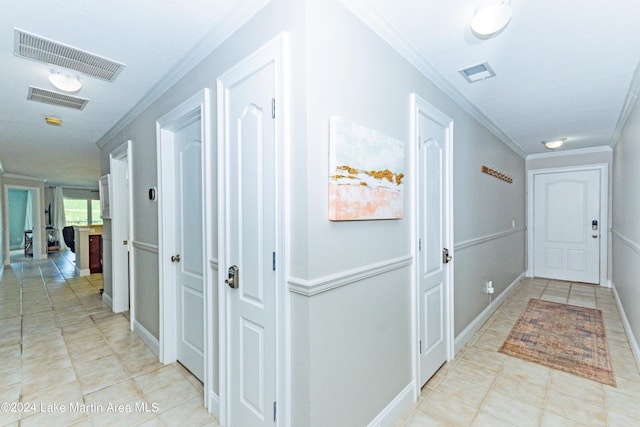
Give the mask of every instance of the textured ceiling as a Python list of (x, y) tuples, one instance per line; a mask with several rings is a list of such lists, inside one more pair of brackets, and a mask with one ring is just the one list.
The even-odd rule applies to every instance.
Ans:
[[(640, 55), (640, 33), (637, 29), (637, 19), (640, 15), (640, 2), (627, 0), (594, 1), (574, 0), (512, 0), (513, 18), (505, 31), (482, 41), (470, 32), (469, 21), (480, 0), (342, 0), (345, 4), (413, 62), (435, 82), (482, 121), (508, 144), (524, 155), (546, 152), (539, 141), (560, 137), (568, 138), (563, 150), (610, 145), (615, 137)], [(97, 141), (145, 96), (204, 37), (239, 11), (245, 10), (258, 0), (114, 0), (107, 2), (92, 0), (68, 0), (51, 7), (50, 1), (26, 0), (3, 3), (0, 30), (0, 158), (5, 172), (45, 179), (51, 185), (95, 187), (100, 171)], [(26, 101), (29, 85), (54, 90), (47, 80), (50, 66), (13, 56), (14, 27), (126, 64), (126, 68), (113, 83), (81, 76), (84, 87), (75, 95), (91, 100), (83, 111)], [(487, 60), (496, 73), (494, 78), (470, 84), (461, 77), (458, 70)], [(59, 127), (46, 125), (43, 118), (48, 115), (60, 117), (64, 123)]]
[[(68, 0), (54, 3), (43, 0), (3, 1), (0, 23), (0, 143), (0, 157), (5, 173), (24, 175), (48, 180), (47, 185), (62, 185), (82, 187), (97, 187), (97, 180), (101, 173), (97, 141), (144, 96), (207, 34), (251, 1), (243, 0), (113, 0), (109, 1), (85, 0)], [(127, 66), (113, 83), (80, 75), (83, 87), (75, 96), (90, 99), (84, 111), (27, 101), (29, 85), (49, 90), (56, 90), (47, 80), (51, 66), (14, 56), (14, 27), (49, 39), (123, 63)], [(45, 124), (44, 117), (49, 115), (61, 118), (64, 124), (58, 127)]]
[[(618, 122), (640, 58), (640, 35), (637, 20), (640, 15), (640, 2), (627, 0), (595, 1), (573, 0), (512, 0), (513, 17), (508, 26), (501, 32), (487, 39), (480, 39), (471, 32), (469, 24), (475, 9), (482, 0), (344, 0), (345, 4), (395, 46), (407, 53), (428, 73), (443, 81), (442, 87), (478, 109), (506, 140), (525, 155), (546, 152), (540, 141), (556, 138), (567, 137), (564, 150), (610, 145), (618, 130)], [(488, 60), (497, 77), (470, 84), (457, 71)]]

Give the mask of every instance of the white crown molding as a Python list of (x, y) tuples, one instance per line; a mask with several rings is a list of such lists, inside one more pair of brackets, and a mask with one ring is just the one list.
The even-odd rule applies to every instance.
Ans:
[(593, 147), (560, 151), (556, 151), (545, 153), (531, 154), (526, 156), (526, 160), (531, 160), (545, 158), (549, 158), (578, 155), (599, 153), (612, 152), (612, 147), (608, 146), (601, 146), (597, 147)]
[(272, 1), (270, 0), (247, 0), (231, 8), (229, 13), (223, 16), (211, 26), (211, 30), (156, 84), (152, 88), (149, 92), (110, 129), (96, 142), (97, 147), (102, 148), (121, 131), (131, 123), (167, 91), (197, 65), (201, 62), (256, 14)]
[(418, 53), (414, 47), (392, 27), (381, 14), (373, 9), (368, 2), (342, 0), (343, 5), (367, 25), (380, 37), (389, 44), (401, 55), (464, 110), (484, 126), (500, 140), (522, 158), (526, 158), (526, 153), (522, 150), (480, 110), (443, 77), (428, 60)]
[(47, 179), (37, 178), (23, 175), (6, 173), (7, 174), (3, 174), (4, 179), (5, 178), (14, 179), (27, 180), (39, 182), (43, 182), (43, 183), (47, 181)]
[(625, 125), (637, 101), (640, 94), (640, 62), (636, 67), (621, 112), (615, 127), (611, 144), (611, 147), (615, 147), (618, 142)]

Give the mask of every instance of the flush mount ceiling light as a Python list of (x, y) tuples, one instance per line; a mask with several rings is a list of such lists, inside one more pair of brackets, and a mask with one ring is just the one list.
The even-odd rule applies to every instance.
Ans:
[(483, 36), (489, 36), (498, 32), (507, 26), (512, 16), (512, 12), (510, 0), (498, 0), (488, 3), (484, 3), (477, 8), (471, 21), (471, 29), (476, 35)]
[(76, 92), (80, 90), (82, 86), (78, 75), (73, 74), (63, 71), (55, 69), (52, 69), (49, 78), (50, 83), (55, 87), (60, 90), (66, 92), (72, 93)]
[(62, 124), (62, 120), (59, 118), (50, 116), (46, 116), (48, 117), (45, 117), (45, 122), (50, 125), (59, 126)]
[(542, 143), (545, 147), (546, 148), (550, 150), (554, 150), (560, 148), (566, 140), (568, 138), (561, 138), (563, 139), (558, 139), (546, 141), (542, 141)]

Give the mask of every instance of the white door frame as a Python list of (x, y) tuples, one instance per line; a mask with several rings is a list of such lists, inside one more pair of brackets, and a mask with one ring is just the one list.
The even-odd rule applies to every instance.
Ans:
[(226, 161), (228, 138), (226, 123), (228, 113), (227, 88), (233, 85), (267, 64), (274, 63), (276, 72), (275, 92), (276, 192), (276, 250), (277, 256), (276, 279), (276, 372), (277, 426), (290, 426), (290, 344), (289, 321), (289, 295), (287, 277), (289, 266), (288, 242), (290, 237), (289, 226), (290, 203), (287, 188), (289, 177), (288, 90), (288, 34), (282, 33), (221, 75), (217, 82), (218, 159), (218, 223), (219, 231), (218, 250), (221, 267), (218, 272), (219, 294), (220, 305), (219, 310), (220, 363), (219, 370), (220, 392), (220, 413), (219, 418), (221, 425), (226, 425), (231, 403), (229, 398), (231, 389), (231, 380), (227, 374), (229, 369), (231, 331), (228, 307), (231, 294), (224, 282), (228, 267), (227, 256), (228, 239), (226, 225), (229, 218), (225, 201), (227, 197), (227, 170), (229, 166)]
[[(8, 195), (8, 189), (22, 190), (32, 192), (32, 212), (33, 232), (32, 236), (33, 246), (33, 260), (40, 260), (47, 259), (48, 255), (46, 246), (43, 247), (42, 212), (40, 201), (41, 194), (40, 187), (32, 186), (8, 184), (4, 184), (3, 196), (5, 209), (4, 217), (5, 224), (5, 228), (3, 239), (5, 247), (4, 254), (4, 265), (10, 265), (9, 218)], [(3, 175), (6, 178), (12, 178), (12, 176)]]
[(528, 205), (527, 214), (527, 249), (528, 253), (527, 258), (527, 277), (534, 277), (534, 256), (535, 252), (534, 225), (534, 217), (535, 207), (534, 202), (535, 180), (535, 176), (541, 174), (548, 174), (568, 172), (591, 171), (595, 170), (600, 172), (600, 225), (599, 229), (600, 235), (600, 252), (599, 257), (600, 261), (599, 282), (600, 286), (608, 286), (608, 237), (609, 231), (608, 210), (609, 198), (608, 194), (609, 190), (608, 185), (609, 180), (607, 163), (600, 163), (577, 166), (528, 170), (528, 194), (527, 201)]
[(175, 132), (197, 119), (201, 122), (203, 188), (202, 188), (204, 247), (203, 261), (204, 337), (204, 405), (211, 412), (217, 415), (218, 409), (218, 399), (213, 390), (213, 375), (214, 369), (212, 355), (214, 344), (213, 339), (214, 309), (212, 299), (214, 274), (209, 267), (214, 265), (214, 237), (213, 210), (214, 202), (212, 194), (213, 177), (212, 152), (214, 142), (211, 137), (210, 90), (205, 88), (156, 121), (158, 164), (158, 187), (157, 192), (159, 220), (158, 224), (159, 236), (158, 254), (159, 258), (159, 358), (162, 363), (168, 364), (177, 361), (177, 319), (176, 296), (177, 288), (175, 268), (170, 259), (176, 246), (175, 237), (175, 180), (174, 139)]
[[(132, 140), (127, 140), (112, 151), (109, 155), (110, 166), (109, 181), (109, 206), (111, 221), (111, 242), (112, 254), (111, 265), (112, 293), (111, 298), (113, 312), (117, 313), (130, 310), (130, 327), (132, 330), (135, 317), (133, 283), (133, 262), (129, 263), (129, 257), (123, 255), (121, 246), (126, 242), (130, 253), (133, 230), (132, 164)], [(126, 216), (128, 221), (123, 220)]]
[(454, 230), (453, 213), (453, 120), (448, 117), (413, 92), (410, 97), (411, 130), (410, 135), (411, 141), (410, 150), (411, 186), (412, 190), (411, 205), (411, 242), (413, 265), (411, 285), (412, 313), (412, 373), (414, 385), (414, 396), (419, 396), (421, 391), (420, 376), (419, 338), (420, 334), (420, 314), (419, 310), (420, 304), (418, 290), (420, 272), (418, 259), (419, 255), (418, 241), (419, 221), (419, 202), (420, 198), (418, 181), (419, 167), (419, 158), (417, 150), (419, 143), (419, 118), (421, 114), (427, 115), (442, 126), (448, 127), (447, 140), (447, 158), (442, 160), (446, 165), (445, 184), (443, 190), (447, 213), (446, 217), (447, 225), (443, 233), (443, 240), (453, 260), (444, 266), (446, 278), (444, 295), (446, 308), (448, 313), (444, 320), (445, 335), (447, 343), (447, 360), (451, 361), (455, 357), (454, 336), (454, 270), (455, 260), (453, 234)]

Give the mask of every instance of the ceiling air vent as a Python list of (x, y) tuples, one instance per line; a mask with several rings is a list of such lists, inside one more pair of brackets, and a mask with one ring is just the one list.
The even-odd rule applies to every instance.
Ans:
[(495, 76), (495, 73), (486, 61), (485, 63), (478, 64), (458, 71), (469, 83), (476, 82), (482, 80)]
[(65, 68), (93, 77), (113, 82), (123, 69), (125, 65), (109, 59), (34, 35), (18, 29), (14, 29), (14, 54), (17, 56)]
[(89, 101), (88, 99), (81, 98), (63, 94), (39, 88), (31, 87), (30, 86), (27, 99), (52, 105), (67, 107), (79, 110), (83, 110)]

